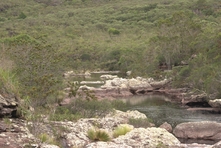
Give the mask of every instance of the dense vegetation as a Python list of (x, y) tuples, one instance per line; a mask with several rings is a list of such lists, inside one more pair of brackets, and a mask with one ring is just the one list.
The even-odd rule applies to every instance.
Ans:
[(159, 75), (163, 75), (162, 68), (172, 70), (173, 82), (175, 87), (188, 87), (210, 94), (211, 99), (217, 97), (221, 97), (221, 69), (220, 65), (221, 59), (221, 0), (180, 0), (178, 1), (168, 0), (64, 0), (9, 0), (0, 2), (0, 50), (1, 54), (0, 77), (0, 85), (27, 100), (31, 100), (34, 106), (40, 106), (59, 100), (59, 90), (63, 89), (62, 72), (69, 70), (94, 70), (98, 69), (127, 71), (132, 70), (134, 76), (152, 76), (157, 78)]

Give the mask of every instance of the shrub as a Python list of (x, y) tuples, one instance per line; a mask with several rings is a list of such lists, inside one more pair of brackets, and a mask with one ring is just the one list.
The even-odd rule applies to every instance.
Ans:
[(90, 131), (89, 129), (87, 133), (89, 138), (89, 139), (93, 141), (105, 141), (105, 142), (110, 140), (110, 137), (106, 131), (98, 129), (90, 129)]
[(25, 19), (27, 16), (22, 12), (21, 12), (18, 17), (20, 19)]
[(139, 119), (130, 118), (129, 121), (128, 125), (129, 124), (130, 124), (134, 126), (136, 128), (142, 127), (146, 128), (151, 126), (151, 122), (150, 119), (137, 118)]
[(123, 125), (120, 125), (115, 129), (113, 133), (113, 137), (115, 138), (121, 135), (124, 135), (132, 130), (132, 126), (125, 124), (121, 124)]
[(108, 31), (109, 34), (118, 35), (120, 34), (120, 31), (114, 28), (109, 28)]
[(111, 101), (111, 104), (114, 109), (123, 111), (127, 111), (129, 108), (129, 103), (126, 103), (121, 100), (115, 100)]
[(57, 143), (54, 138), (49, 136), (49, 135), (45, 133), (42, 133), (38, 136), (41, 142), (41, 143), (45, 143), (57, 145)]
[(91, 100), (79, 99), (80, 98), (76, 99), (69, 105), (65, 106), (61, 106), (57, 107), (55, 113), (50, 115), (50, 119), (58, 121), (67, 120), (71, 121), (76, 120), (80, 118), (86, 118), (99, 117), (103, 117), (110, 112), (114, 111), (113, 110), (111, 104), (108, 100), (101, 100), (103, 101), (95, 100)]
[(12, 94), (17, 95), (19, 94), (18, 90), (19, 84), (15, 77), (16, 76), (9, 71), (8, 70), (4, 70), (0, 68), (0, 92), (5, 93), (14, 93)]

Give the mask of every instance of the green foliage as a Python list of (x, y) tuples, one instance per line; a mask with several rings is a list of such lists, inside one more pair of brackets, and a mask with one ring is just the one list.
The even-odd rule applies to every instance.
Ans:
[(91, 100), (77, 99), (73, 101), (72, 104), (65, 106), (61, 106), (56, 108), (55, 114), (52, 114), (50, 117), (51, 120), (60, 120), (58, 121), (65, 120), (72, 120), (70, 121), (76, 120), (80, 118), (84, 118), (99, 117), (103, 117), (110, 112), (114, 111), (113, 110), (113, 109), (110, 102), (106, 100), (100, 100), (102, 101), (95, 100)]
[(103, 117), (107, 114), (113, 111), (113, 108), (125, 111), (129, 108), (127, 104), (126, 104), (121, 101), (115, 100), (116, 101), (100, 100), (96, 100), (92, 99), (88, 100), (84, 100), (79, 98), (72, 102), (72, 104), (65, 106), (60, 106), (56, 108), (55, 113), (50, 115), (50, 120), (54, 120), (61, 121), (65, 120), (74, 121), (80, 118), (99, 117)]
[(98, 101), (100, 100), (86, 100), (78, 99), (74, 101), (72, 105), (72, 112), (75, 114), (79, 114), (83, 117), (88, 117), (86, 118), (95, 117), (102, 117), (106, 115), (107, 114), (112, 111), (112, 107), (110, 102), (106, 100)]
[(77, 114), (73, 114), (70, 109), (62, 106), (58, 106), (60, 107), (57, 107), (55, 113), (50, 115), (50, 120), (55, 121), (64, 121), (66, 120), (71, 121), (75, 121), (81, 118), (82, 116)]
[[(160, 0), (154, 1), (138, 0), (133, 0), (109, 1), (87, 0), (83, 1), (79, 0), (37, 0), (31, 1), (21, 0), (17, 1), (11, 0), (0, 2), (0, 39), (1, 45), (8, 46), (3, 50), (7, 49), (7, 57), (3, 59), (12, 62), (14, 68), (12, 72), (18, 80), (20, 85), (19, 91), (24, 98), (27, 96), (32, 100), (44, 99), (38, 102), (51, 102), (56, 99), (57, 91), (61, 89), (62, 85), (60, 77), (63, 71), (72, 69), (77, 70), (98, 69), (127, 71), (132, 69), (134, 75), (144, 76), (145, 75), (159, 77), (160, 74), (158, 66), (165, 62), (170, 70), (184, 61), (190, 64), (190, 70), (186, 76), (184, 70), (176, 75), (177, 84), (182, 84), (184, 80), (186, 84), (192, 87), (200, 86), (201, 80), (197, 78), (198, 70), (202, 70), (204, 66), (217, 68), (216, 64), (221, 62), (220, 49), (220, 39), (217, 32), (220, 32), (220, 19), (221, 15), (220, 6), (220, 2), (215, 0), (196, 0), (168, 1)], [(207, 84), (200, 88), (206, 90), (215, 80), (217, 76), (212, 73), (205, 72), (208, 78), (206, 81)], [(193, 54), (197, 55), (201, 54), (207, 61), (191, 61), (190, 59)], [(44, 88), (40, 89), (39, 82), (44, 83)], [(218, 87), (212, 89), (217, 91), (219, 85), (215, 85)], [(40, 105), (44, 103), (34, 103)]]
[(116, 100), (111, 101), (112, 108), (116, 109), (117, 110), (125, 111), (129, 110), (129, 103), (126, 103), (120, 100), (116, 99)]
[(59, 143), (57, 142), (56, 142), (54, 138), (45, 133), (40, 133), (42, 134), (38, 135), (39, 139), (40, 139), (41, 143), (44, 143), (56, 145)]
[(109, 135), (106, 131), (98, 129), (90, 129), (90, 131), (89, 129), (87, 133), (89, 138), (89, 139), (93, 141), (102, 141), (106, 142), (110, 140), (110, 136)]
[(141, 118), (137, 119), (131, 118), (130, 120), (129, 118), (129, 123), (128, 124), (132, 125), (136, 128), (142, 127), (146, 128), (151, 126), (151, 120), (149, 119), (143, 119)]
[(20, 34), (18, 35), (13, 37), (7, 38), (5, 38), (1, 40), (0, 41), (1, 42), (11, 45), (17, 45), (32, 44), (36, 44), (38, 43), (37, 40), (26, 34)]
[(120, 31), (115, 28), (109, 28), (108, 31), (109, 34), (112, 35), (110, 34), (115, 35), (119, 35), (120, 33)]
[(18, 89), (19, 87), (19, 83), (15, 76), (11, 71), (5, 70), (4, 70), (0, 68), (0, 93), (4, 95), (7, 95), (12, 94), (17, 96), (18, 97), (19, 97), (19, 93)]
[(18, 17), (20, 19), (25, 19), (27, 16), (22, 12), (21, 12)]
[(130, 125), (124, 124), (126, 125), (119, 125), (118, 128), (117, 126), (113, 132), (113, 137), (115, 138), (119, 136), (124, 135), (132, 130), (132, 127)]
[[(40, 106), (44, 106), (51, 103), (55, 100), (57, 92), (61, 86), (61, 75), (60, 66), (58, 65), (60, 57), (58, 52), (57, 54), (55, 49), (49, 45), (45, 44), (38, 44), (33, 38), (29, 36), (24, 34), (25, 35), (20, 35), (4, 41), (4, 42), (9, 43), (7, 50), (8, 55), (12, 61), (16, 61), (13, 71), (16, 72), (16, 77), (18, 77), (20, 82), (21, 86), (19, 91), (23, 97), (27, 96), (31, 98), (33, 108), (34, 107)], [(18, 46), (13, 46), (16, 44)]]

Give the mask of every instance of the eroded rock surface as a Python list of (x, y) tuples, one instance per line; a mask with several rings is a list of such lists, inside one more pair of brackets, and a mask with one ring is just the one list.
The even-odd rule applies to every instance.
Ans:
[(214, 108), (221, 108), (221, 99), (216, 99), (214, 100), (209, 100), (209, 102), (208, 102), (210, 106), (212, 106)]
[(176, 126), (174, 130), (173, 131), (174, 135), (177, 137), (186, 139), (190, 138), (195, 139), (204, 139), (217, 140), (221, 140), (221, 123), (214, 122), (210, 121), (203, 121), (201, 122), (192, 122), (182, 123)]
[(17, 99), (14, 95), (6, 93), (2, 93), (1, 95), (0, 93), (0, 117), (9, 117), (16, 116), (16, 112), (18, 104), (18, 100)]

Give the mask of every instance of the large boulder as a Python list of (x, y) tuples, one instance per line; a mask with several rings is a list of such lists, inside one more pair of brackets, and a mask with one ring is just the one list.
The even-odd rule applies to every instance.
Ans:
[(105, 148), (127, 148), (142, 147), (147, 148), (166, 147), (170, 147), (178, 145), (180, 145), (180, 143), (178, 139), (164, 129), (158, 128), (146, 128), (148, 129), (142, 128), (136, 128), (134, 129), (125, 135), (120, 136), (114, 139), (110, 142), (94, 142), (87, 145), (86, 144), (86, 148), (96, 148), (100, 147)]
[(119, 144), (126, 144), (127, 146), (134, 147), (146, 147), (150, 148), (163, 147), (169, 147), (175, 145), (180, 144), (179, 140), (171, 134), (164, 129), (152, 127), (153, 128), (136, 128), (130, 132), (123, 136), (119, 136), (118, 138), (112, 140), (114, 143)]
[(133, 90), (146, 89), (152, 88), (148, 81), (147, 80), (140, 77), (138, 77), (135, 79), (133, 78), (128, 80), (128, 86), (130, 90)]
[(208, 102), (211, 107), (216, 108), (221, 108), (221, 99), (217, 99), (213, 100), (209, 100), (209, 102)]
[(173, 132), (175, 136), (181, 138), (186, 139), (190, 138), (191, 139), (202, 139), (217, 140), (221, 140), (221, 123), (214, 122), (210, 121), (204, 121), (200, 122), (190, 122), (178, 124), (174, 129)]

